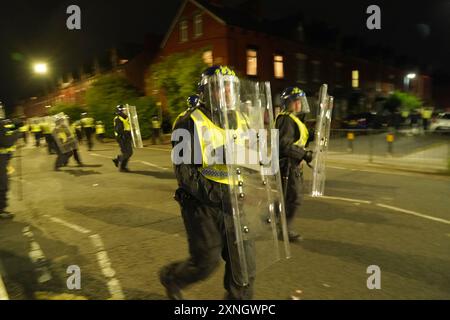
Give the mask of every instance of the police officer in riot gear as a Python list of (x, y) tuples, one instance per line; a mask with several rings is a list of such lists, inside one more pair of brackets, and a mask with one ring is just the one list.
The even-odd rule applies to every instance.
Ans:
[[(14, 217), (13, 214), (5, 210), (7, 206), (7, 196), (9, 181), (7, 170), (8, 164), (13, 152), (15, 149), (14, 144), (21, 136), (20, 130), (16, 130), (15, 124), (10, 120), (5, 118), (5, 112), (3, 106), (0, 101), (0, 219), (10, 219)], [(18, 125), (19, 128), (22, 125)]]
[(125, 110), (125, 106), (119, 104), (116, 108), (116, 116), (114, 119), (114, 130), (117, 141), (120, 147), (121, 154), (116, 157), (113, 161), (115, 166), (119, 168), (120, 172), (129, 172), (128, 166), (128, 162), (131, 157), (133, 153), (132, 139), (130, 123), (127, 115)]
[(80, 167), (84, 166), (83, 165), (78, 152), (78, 145), (77, 141), (73, 132), (69, 126), (65, 115), (58, 115), (55, 122), (55, 127), (53, 131), (53, 139), (54, 139), (57, 152), (57, 157), (55, 161), (54, 170), (59, 172), (59, 168), (67, 165), (72, 155)]
[(95, 122), (93, 118), (89, 116), (86, 112), (85, 112), (81, 114), (81, 118), (80, 122), (82, 127), (83, 132), (87, 140), (88, 146), (89, 151), (91, 151), (93, 147), (93, 137), (95, 133)]
[(291, 229), (294, 220), (302, 204), (303, 173), (301, 163), (304, 161), (309, 164), (312, 160), (312, 152), (306, 150), (310, 136), (307, 128), (301, 119), (303, 115), (310, 112), (308, 103), (305, 93), (297, 87), (288, 87), (281, 93), (282, 111), (277, 117), (275, 126), (279, 131), (279, 140), (280, 168), (283, 180), (283, 190), (285, 199), (286, 215), (289, 230), (288, 235), (290, 241), (301, 240), (301, 235)]
[[(212, 95), (220, 95), (218, 86), (213, 92), (209, 92), (211, 86), (205, 86), (210, 81), (214, 81), (216, 74), (229, 75), (233, 85), (238, 84), (239, 80), (230, 68), (215, 66), (205, 69), (199, 88), (200, 102), (194, 97), (188, 100), (188, 105), (193, 107), (181, 114), (174, 124), (174, 130), (183, 129), (190, 133), (190, 160), (184, 161), (184, 157), (180, 154), (183, 161), (174, 163), (174, 168), (178, 183), (175, 198), (180, 205), (189, 244), (190, 257), (185, 261), (171, 263), (160, 270), (160, 280), (166, 290), (168, 297), (172, 299), (182, 299), (182, 289), (192, 284), (205, 279), (218, 267), (221, 256), (225, 261), (224, 285), (227, 299), (251, 299), (253, 295), (254, 270), (249, 270), (251, 274), (249, 283), (245, 285), (238, 283), (232, 275), (232, 259), (237, 256), (228, 248), (225, 227), (225, 215), (230, 214), (231, 210), (226, 204), (230, 197), (229, 193), (228, 178), (224, 176), (227, 172), (223, 165), (209, 165), (205, 161), (203, 142), (196, 132), (203, 125), (207, 124), (207, 131), (213, 134), (221, 130), (220, 125), (217, 121), (218, 117), (211, 115), (214, 109), (219, 110), (220, 106), (211, 106), (208, 98)], [(173, 141), (174, 149), (179, 142), (187, 143), (181, 139), (181, 141)], [(201, 163), (196, 163), (196, 159), (202, 159)]]

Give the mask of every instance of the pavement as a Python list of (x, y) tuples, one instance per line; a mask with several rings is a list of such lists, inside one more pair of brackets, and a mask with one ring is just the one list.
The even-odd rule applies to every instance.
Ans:
[[(15, 169), (10, 182), (10, 210), (17, 215), (13, 221), (0, 221), (0, 299), (166, 299), (164, 290), (158, 280), (157, 273), (162, 266), (173, 261), (185, 259), (188, 255), (188, 247), (178, 204), (173, 199), (176, 182), (172, 169), (169, 146), (149, 146), (135, 151), (130, 164), (131, 173), (119, 173), (110, 160), (119, 152), (115, 143), (97, 144), (91, 152), (81, 146), (81, 156), (87, 167), (77, 167), (73, 159), (59, 173), (52, 170), (55, 157), (47, 154), (44, 147), (23, 149), (10, 163)], [(325, 198), (311, 198), (306, 193), (311, 180), (309, 168), (305, 168), (305, 198), (302, 211), (294, 223), (294, 228), (301, 232), (305, 240), (291, 245), (292, 258), (278, 262), (258, 274), (255, 289), (255, 299), (332, 299), (450, 299), (450, 177), (343, 163), (328, 165)], [(185, 295), (187, 299), (222, 299), (224, 295), (222, 285), (223, 269), (223, 264), (210, 278), (187, 289)], [(368, 290), (368, 266), (379, 266), (381, 273), (381, 290)], [(69, 289), (73, 270), (79, 266), (81, 289)]]

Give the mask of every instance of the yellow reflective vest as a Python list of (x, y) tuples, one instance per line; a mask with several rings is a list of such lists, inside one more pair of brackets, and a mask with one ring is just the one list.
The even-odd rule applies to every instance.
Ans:
[(296, 145), (304, 148), (305, 147), (309, 137), (309, 132), (307, 128), (299, 118), (292, 113), (290, 112), (282, 112), (277, 116), (277, 120), (279, 116), (288, 116), (297, 124), (300, 136), (300, 138), (296, 141), (293, 143)]
[[(131, 131), (131, 128), (130, 123), (128, 118), (126, 118), (126, 119), (118, 115), (114, 119), (114, 126), (115, 128), (115, 123), (116, 119), (118, 119), (123, 123), (124, 131)], [(118, 134), (115, 130), (115, 136), (118, 136)]]
[[(16, 146), (14, 144), (13, 146), (6, 148), (0, 148), (0, 154), (7, 154), (11, 153), (16, 150)], [(6, 132), (6, 136), (10, 136), (13, 134), (14, 134), (15, 125), (13, 124), (8, 124), (4, 126), (4, 127), (9, 130)]]
[[(209, 163), (210, 156), (209, 151), (213, 150), (217, 150), (224, 146), (226, 139), (226, 131), (212, 122), (201, 110), (195, 109), (190, 116), (195, 125), (200, 144), (202, 157), (202, 167), (198, 170), (206, 179), (223, 184), (229, 184), (230, 182), (228, 176), (228, 169), (226, 164), (213, 164)], [(248, 123), (241, 113), (236, 112), (237, 120), (237, 125), (236, 134), (241, 130), (248, 130)], [(242, 143), (240, 140), (236, 143)], [(207, 133), (209, 137), (205, 137)]]
[(102, 134), (106, 133), (105, 132), (105, 128), (104, 125), (100, 124), (97, 124), (96, 127), (96, 133), (97, 135)]

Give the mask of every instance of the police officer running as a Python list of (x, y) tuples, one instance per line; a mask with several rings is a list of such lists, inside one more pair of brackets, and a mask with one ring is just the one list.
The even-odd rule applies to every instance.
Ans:
[[(190, 132), (190, 155), (187, 160), (180, 154), (184, 161), (174, 163), (174, 169), (178, 184), (175, 196), (176, 201), (179, 202), (189, 244), (189, 252), (190, 256), (187, 260), (172, 263), (160, 269), (160, 280), (170, 299), (179, 300), (183, 299), (181, 290), (192, 284), (205, 279), (210, 276), (219, 265), (221, 256), (225, 261), (224, 286), (227, 292), (226, 299), (251, 299), (253, 295), (254, 269), (250, 267), (250, 280), (248, 284), (243, 285), (234, 279), (232, 272), (232, 259), (237, 255), (229, 249), (225, 227), (225, 215), (230, 214), (231, 210), (223, 205), (230, 199), (229, 190), (226, 165), (208, 164), (205, 154), (204, 145), (205, 140), (198, 135), (206, 126), (206, 131), (214, 135), (224, 131), (216, 120), (221, 116), (212, 116), (213, 109), (220, 114), (222, 106), (212, 104), (209, 98), (213, 95), (218, 96), (220, 90), (218, 86), (206, 85), (215, 81), (218, 75), (227, 75), (229, 80), (228, 85), (236, 85), (239, 81), (232, 70), (226, 67), (214, 66), (205, 70), (199, 85), (200, 102), (194, 97), (188, 100), (188, 105), (192, 107), (180, 115), (174, 123), (174, 131)], [(172, 142), (174, 149), (180, 142), (187, 144), (182, 140)], [(200, 163), (196, 163), (195, 159), (202, 159)]]
[(115, 166), (119, 168), (120, 172), (129, 172), (128, 166), (128, 162), (131, 157), (133, 153), (132, 139), (130, 122), (127, 115), (125, 111), (125, 106), (119, 104), (116, 108), (116, 116), (114, 119), (114, 130), (117, 141), (120, 147), (121, 154), (116, 157), (113, 161)]
[(309, 106), (304, 92), (297, 87), (288, 87), (281, 93), (282, 110), (277, 117), (275, 126), (279, 131), (279, 138), (280, 168), (283, 179), (283, 190), (285, 199), (286, 215), (289, 230), (288, 235), (290, 241), (301, 240), (301, 235), (291, 229), (294, 220), (302, 204), (303, 174), (301, 163), (304, 159), (308, 164), (312, 161), (312, 152), (305, 149), (309, 141), (309, 133), (307, 128), (300, 118), (302, 115), (310, 112)]

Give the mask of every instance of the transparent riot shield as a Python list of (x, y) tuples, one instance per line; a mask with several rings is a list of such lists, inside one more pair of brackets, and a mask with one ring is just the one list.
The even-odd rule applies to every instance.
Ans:
[(314, 156), (312, 164), (313, 168), (312, 179), (312, 185), (311, 196), (315, 197), (319, 197), (324, 194), (326, 175), (326, 159), (329, 143), (333, 103), (333, 97), (328, 95), (327, 90), (327, 85), (323, 84), (320, 89), (319, 94), (319, 106), (317, 112), (315, 135), (315, 145), (313, 153)]
[(142, 141), (140, 128), (139, 124), (137, 111), (135, 106), (126, 105), (126, 111), (129, 121), (131, 129), (131, 133), (134, 147), (137, 148), (143, 148), (143, 143)]
[(218, 75), (215, 83), (209, 83), (209, 93), (211, 113), (215, 123), (223, 129), (225, 152), (225, 159), (228, 177), (228, 193), (223, 192), (224, 213), (229, 252), (234, 280), (244, 286), (249, 283), (256, 273), (265, 269), (282, 258), (289, 258), (290, 254), (280, 172), (278, 165), (279, 160), (278, 151), (278, 135), (274, 125), (272, 102), (269, 83), (255, 82), (247, 80), (242, 80), (236, 85), (227, 80), (227, 76)]
[(58, 148), (61, 153), (68, 153), (72, 151), (77, 148), (77, 142), (76, 138), (70, 128), (67, 116), (63, 113), (58, 113), (60, 114), (55, 115), (51, 118), (54, 128), (52, 134)]

